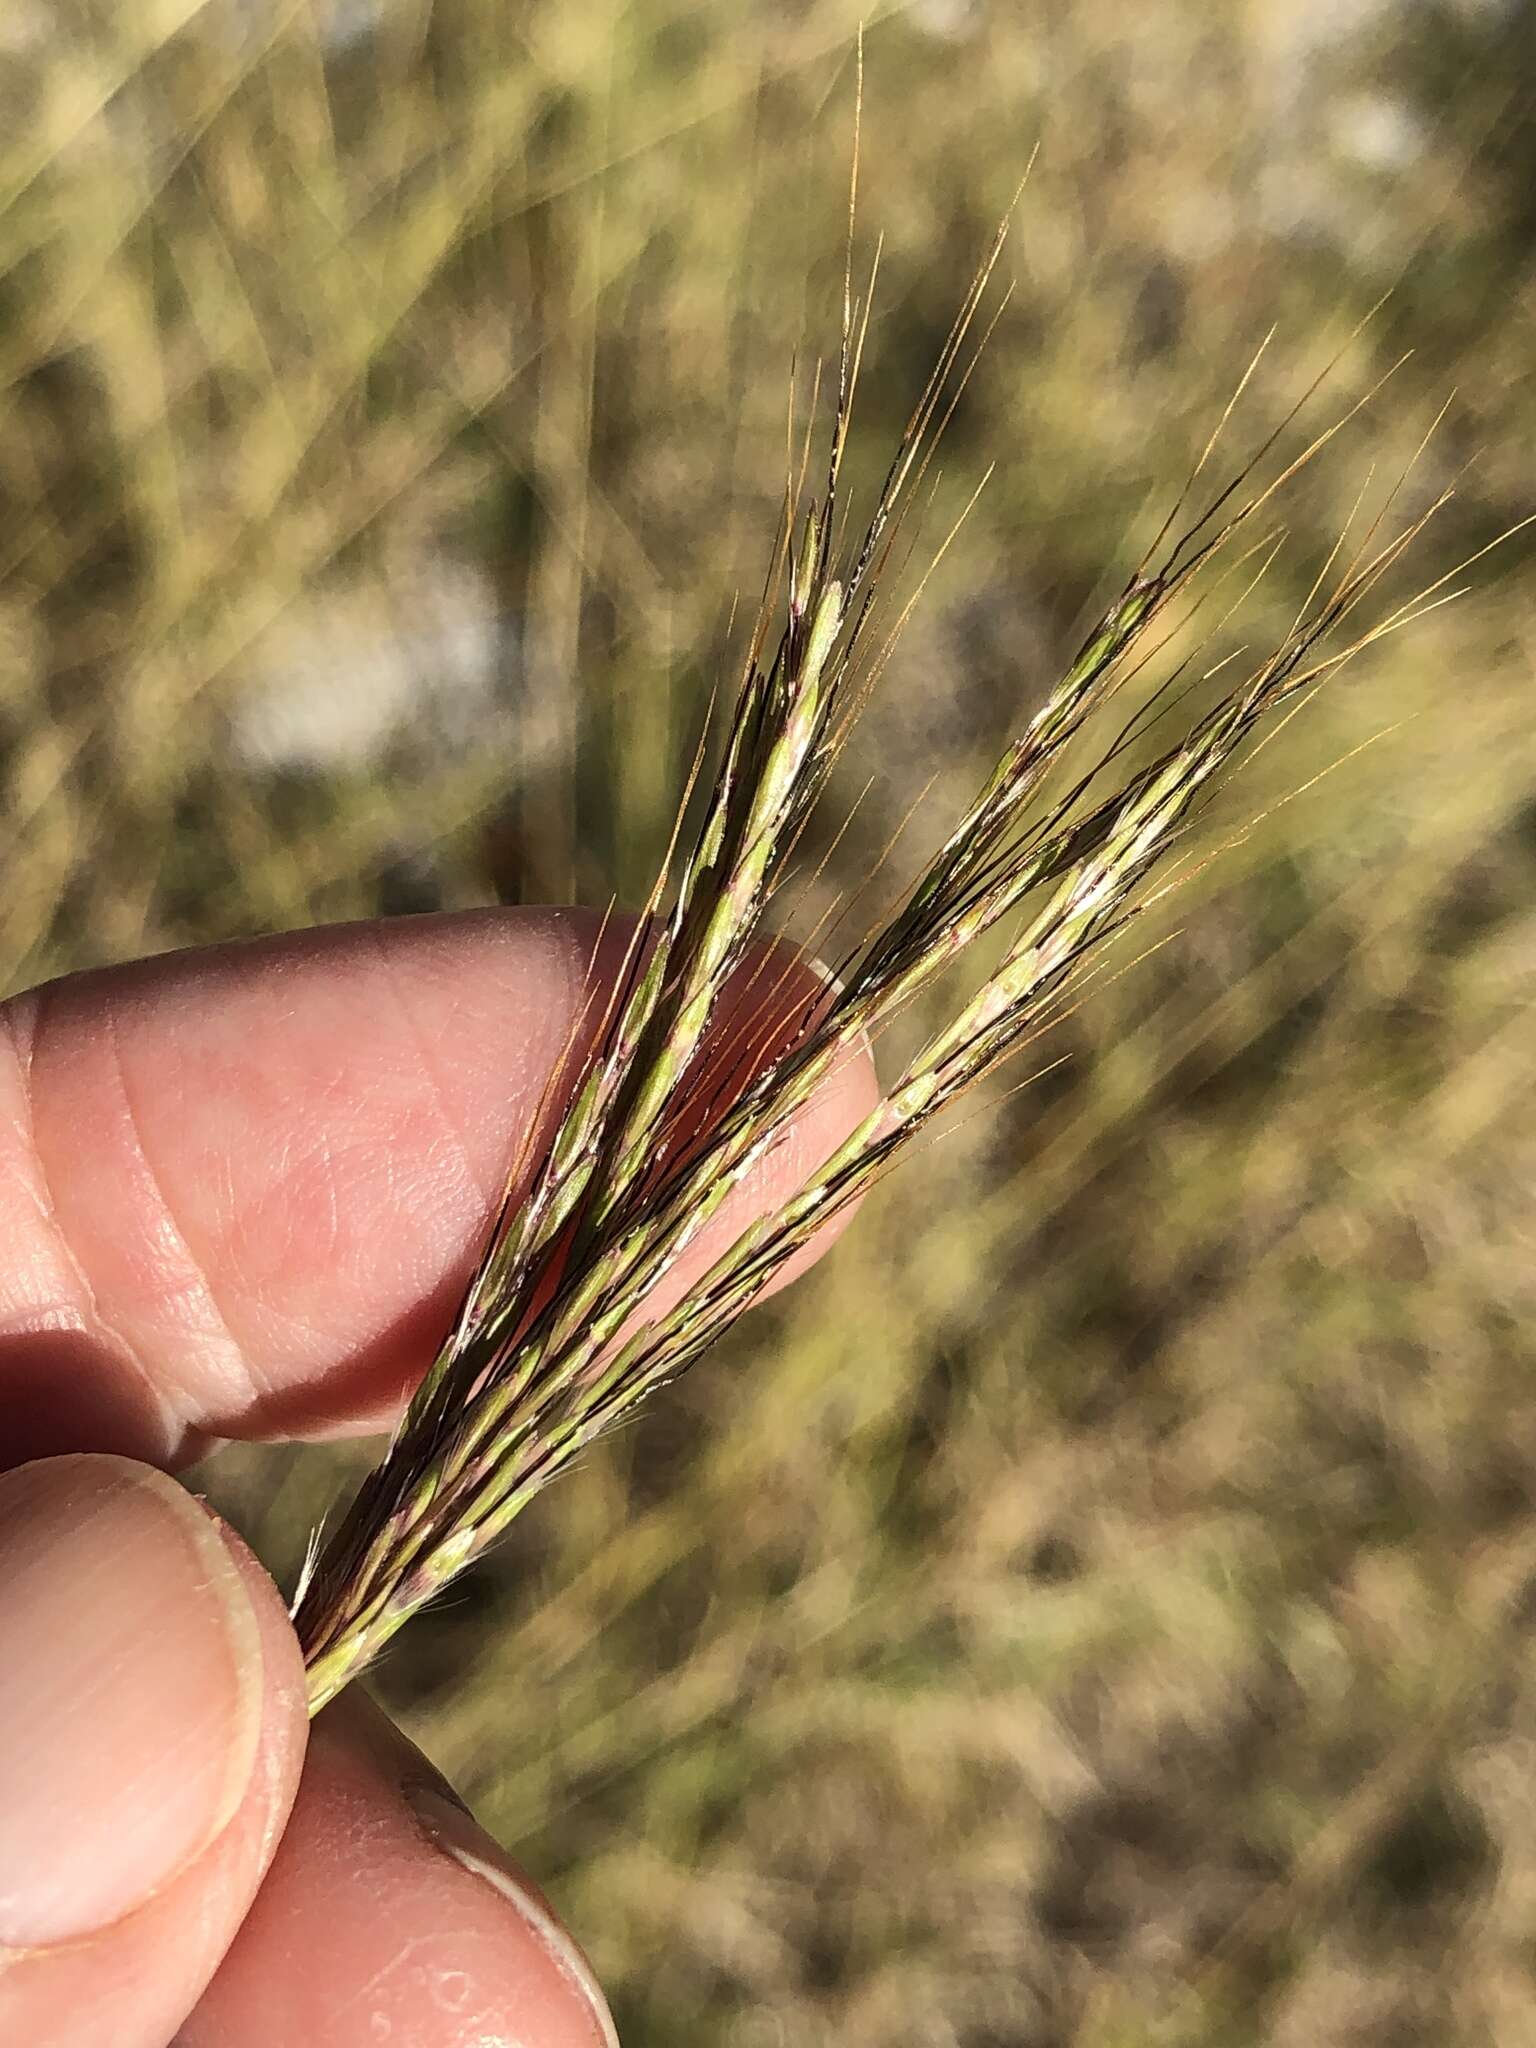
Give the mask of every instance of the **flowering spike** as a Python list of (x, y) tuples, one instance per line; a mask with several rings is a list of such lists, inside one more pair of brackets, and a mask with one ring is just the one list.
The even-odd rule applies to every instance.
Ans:
[[(1423, 526), (1422, 518), (1319, 588), (1282, 642), (1155, 759), (1121, 769), (1126, 735), (1096, 749), (1078, 743), (1155, 647), (1148, 645), (1173, 603), (1274, 491), (1274, 484), (1223, 515), (1241, 478), (1120, 593), (1011, 743), (885, 925), (868, 939), (789, 1043), (698, 1132), (700, 1068), (724, 987), (765, 933), (768, 914), (848, 721), (890, 651), (869, 648), (878, 584), (954, 396), (955, 372), (1001, 246), (1000, 236), (963, 305), (856, 543), (843, 550), (838, 485), (863, 331), (847, 324), (824, 490), (781, 530), (789, 582), (782, 623), (769, 604), (759, 621), (697, 838), (674, 857), (576, 1073), (546, 1157), (515, 1202), (508, 1198), (452, 1329), (379, 1464), (307, 1569), (296, 1612), (315, 1709), (363, 1671), (400, 1626), (490, 1545), (534, 1494), (659, 1386), (676, 1377), (925, 1125), (1045, 1024), (1084, 963), (1143, 906), (1143, 885), (1180, 844), (1202, 796), (1270, 715), (1334, 672), (1356, 648), (1416, 615), (1411, 604), (1342, 646), (1334, 638)], [(648, 1309), (658, 1287), (835, 1071), (978, 939), (1014, 919), (992, 972), (911, 1057), (882, 1104), (773, 1212), (757, 1217), (665, 1311)]]

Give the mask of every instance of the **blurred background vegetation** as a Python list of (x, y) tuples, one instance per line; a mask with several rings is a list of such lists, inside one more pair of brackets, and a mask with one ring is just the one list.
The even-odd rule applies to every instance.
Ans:
[[(855, 457), (880, 461), (1037, 139), (1002, 323), (950, 431), (935, 528), (990, 461), (998, 470), (906, 638), (841, 787), (875, 786), (827, 874), (855, 881), (925, 784), (921, 837), (1042, 689), (1176, 490), (1256, 342), (1279, 323), (1233, 445), (1255, 442), (1339, 347), (1332, 402), (1349, 404), (1407, 347), (1415, 354), (1287, 508), (1292, 544), (1240, 626), (1259, 639), (1303, 587), (1374, 461), (1390, 476), (1453, 393), (1414, 491), (1462, 482), (1418, 562), (1425, 581), (1532, 509), (1536, 9), (1524, 0), (904, 0), (6, 0), (0, 15), (0, 946), (5, 984), (237, 933), (483, 902), (642, 894), (713, 682), (728, 669), (732, 597), (756, 595), (782, 489), (787, 369), (835, 332), (856, 17), (868, 13), (863, 238), (886, 243)], [(1172, 943), (1092, 994), (1057, 1036), (1067, 1064), (928, 1152), (873, 1202), (835, 1258), (532, 1512), (465, 1598), (415, 1627), (381, 1677), (383, 1695), (553, 1893), (609, 1983), (626, 2048), (792, 2044), (1522, 2044), (1536, 2040), (1536, 1323), (1536, 1139), (1529, 1004), (1536, 989), (1536, 631), (1518, 542), (1473, 575), (1478, 591), (1358, 666), (1253, 766), (1235, 816), (1336, 767), (1180, 892)], [(199, 1475), (284, 1572), (352, 1454), (239, 1452)]]

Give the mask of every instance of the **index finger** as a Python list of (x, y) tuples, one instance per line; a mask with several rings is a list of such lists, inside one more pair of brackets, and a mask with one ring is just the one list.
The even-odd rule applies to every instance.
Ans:
[[(628, 935), (585, 912), (510, 909), (356, 925), (188, 953), (66, 979), (0, 1006), (0, 1224), (9, 1258), (0, 1279), (0, 1465), (66, 1448), (107, 1449), (169, 1465), (195, 1455), (208, 1438), (336, 1435), (385, 1426), (436, 1348), (514, 1161), (548, 1108), (548, 1084), (598, 986), (617, 974)], [(695, 1249), (706, 1264), (754, 1212), (789, 1190), (876, 1102), (870, 1063), (858, 1056), (832, 1077), (779, 1149)], [(788, 965), (772, 981), (814, 988), (809, 969)]]

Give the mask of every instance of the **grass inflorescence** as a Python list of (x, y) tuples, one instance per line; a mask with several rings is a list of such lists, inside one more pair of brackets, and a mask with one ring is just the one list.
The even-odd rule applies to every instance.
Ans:
[[(1242, 605), (1279, 542), (1258, 528), (1277, 491), (1339, 431), (1335, 421), (1266, 485), (1253, 481), (1276, 438), (1199, 512), (1192, 511), (1220, 426), (1161, 532), (884, 924), (838, 960), (836, 976), (782, 1028), (765, 1022), (756, 1071), (700, 1103), (710, 1038), (727, 990), (745, 971), (770, 984), (764, 1018), (783, 1009), (764, 944), (833, 764), (912, 607), (888, 599), (938, 438), (970, 369), (1006, 223), (974, 280), (862, 523), (849, 521), (844, 466), (875, 278), (857, 299), (847, 278), (826, 465), (813, 489), (809, 432), (790, 468), (781, 531), (715, 768), (686, 790), (671, 848), (610, 991), (592, 996), (549, 1093), (562, 1102), (542, 1158), (521, 1160), (452, 1327), (379, 1463), (306, 1571), (295, 1609), (316, 1710), (367, 1667), (404, 1622), (495, 1542), (535, 1493), (694, 1361), (960, 1095), (1047, 1029), (1101, 950), (1161, 893), (1198, 812), (1239, 754), (1363, 647), (1438, 601), (1445, 581), (1363, 623), (1361, 611), (1444, 498), (1390, 526), (1394, 494), (1359, 539), (1342, 535), (1302, 606), (1262, 656), (1202, 670), (1199, 649), (1177, 655), (1201, 604)], [(881, 1102), (787, 1198), (751, 1223), (666, 1307), (648, 1307), (733, 1194), (787, 1136), (827, 1078), (989, 936), (989, 969), (905, 1060)], [(1108, 713), (1135, 682), (1136, 706), (1116, 727)], [(1211, 573), (1220, 559), (1237, 590), (1226, 600)], [(1160, 655), (1167, 673), (1143, 686)]]

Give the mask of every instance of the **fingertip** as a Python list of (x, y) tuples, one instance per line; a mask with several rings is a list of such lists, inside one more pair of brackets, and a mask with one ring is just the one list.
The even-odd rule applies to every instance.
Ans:
[(178, 2038), (178, 2048), (266, 2048), (274, 2040), (304, 2041), (308, 2048), (351, 2048), (358, 2040), (399, 2039), (445, 2048), (616, 2048), (612, 2020), (585, 1960), (536, 1890), (473, 1821), (427, 1761), (365, 1699), (349, 1694), (317, 1720), (294, 1813), (266, 1883), (220, 1970)]
[(0, 2039), (83, 2048), (156, 2048), (197, 1997), (259, 1883), (293, 1794), (305, 1737), (301, 1659), (278, 1592), (246, 1550), (166, 1475), (115, 1456), (73, 1456), (37, 1462), (0, 1477), (0, 1938)]
[[(37, 1430), (170, 1463), (209, 1438), (317, 1438), (386, 1427), (438, 1343), (511, 1175), (530, 1170), (555, 1118), (573, 1050), (598, 1027), (633, 942), (634, 920), (567, 909), (461, 913), (323, 931), (178, 956), (59, 983), (0, 1012), (12, 1056), (0, 1059), (0, 1222), (13, 1248), (13, 1305), (0, 1319), (0, 1464)], [(814, 1015), (824, 987), (815, 969), (783, 942), (755, 951), (728, 990), (702, 1069), (699, 1127)], [(710, 1243), (782, 1200), (879, 1100), (867, 1045), (854, 1044), (723, 1209)], [(780, 1285), (824, 1249), (834, 1232), (820, 1234), (779, 1276)]]
[(32, 1463), (0, 1478), (0, 1638), (9, 1650), (0, 1684), (0, 1867), (9, 1877), (0, 1895), (0, 1940), (13, 1949), (46, 1947), (88, 1936), (137, 1908), (191, 1860), (229, 1821), (243, 1796), (254, 1758), (264, 1690), (259, 1631), (246, 1584), (208, 1517), (164, 1474), (122, 1458), (78, 1455)]
[(569, 2041), (572, 2048), (619, 2048), (617, 2032), (608, 2005), (585, 1955), (560, 1922), (542, 1891), (518, 1868), (451, 1792), (428, 1783), (405, 1787), (404, 1798), (421, 1829), (442, 1855), (507, 1902), (520, 1925), (552, 1964), (562, 1987), (548, 2021), (550, 2048)]
[[(811, 1095), (721, 1205), (720, 1211), (654, 1297), (653, 1304), (667, 1305), (757, 1217), (771, 1213), (801, 1187), (882, 1101), (870, 1039), (862, 1032), (848, 1039)], [(785, 939), (766, 943), (743, 963), (727, 989), (718, 1022), (717, 1060), (734, 1081), (724, 1092), (725, 1102), (818, 1023), (841, 986), (834, 971)], [(763, 1291), (765, 1298), (785, 1288), (824, 1256), (852, 1221), (857, 1204), (851, 1204), (821, 1226), (778, 1269)]]

